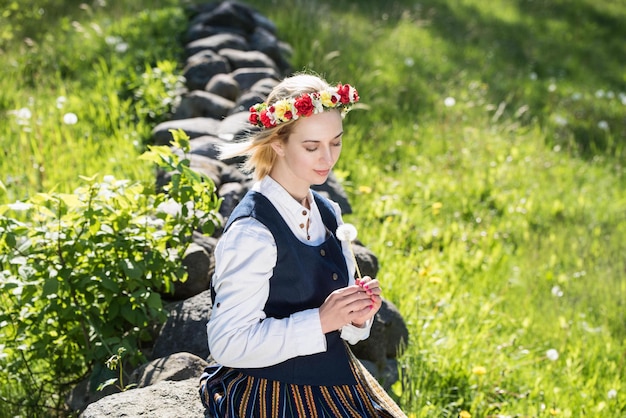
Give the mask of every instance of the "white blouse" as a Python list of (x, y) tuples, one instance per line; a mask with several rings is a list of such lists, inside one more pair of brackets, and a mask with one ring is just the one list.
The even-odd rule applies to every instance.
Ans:
[[(256, 219), (250, 217), (240, 219), (232, 223), (226, 233), (221, 237), (215, 250), (216, 268), (213, 278), (213, 285), (217, 294), (207, 328), (208, 342), (212, 356), (220, 364), (230, 367), (253, 368), (270, 366), (294, 357), (318, 353), (326, 351), (326, 341), (321, 325), (318, 308), (297, 312), (284, 319), (267, 318), (263, 310), (269, 295), (269, 283), (277, 258), (277, 251), (275, 241), (270, 231)], [(276, 208), (298, 240), (311, 245), (320, 245), (326, 238), (326, 230), (310, 190), (308, 199), (311, 207), (310, 211), (293, 199), (283, 187), (270, 177), (266, 177), (254, 185), (252, 189), (266, 196)], [(368, 321), (363, 328), (347, 325), (341, 329), (341, 337), (353, 345), (369, 336), (372, 321)], [(342, 242), (342, 248), (348, 267), (350, 284), (354, 284), (355, 267), (347, 243)], [(343, 224), (339, 205), (332, 201), (339, 226)]]

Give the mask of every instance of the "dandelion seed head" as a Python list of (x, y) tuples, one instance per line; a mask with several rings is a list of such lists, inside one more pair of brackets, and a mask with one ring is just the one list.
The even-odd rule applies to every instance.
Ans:
[(127, 51), (129, 47), (128, 43), (125, 42), (121, 42), (115, 45), (115, 51), (119, 53), (123, 53)]
[(561, 297), (563, 296), (563, 292), (559, 286), (557, 285), (556, 285), (552, 287), (551, 292), (553, 296), (557, 297)]
[(77, 115), (71, 112), (67, 112), (63, 117), (63, 122), (67, 125), (73, 125), (77, 123), (78, 122), (78, 118)]
[(455, 98), (451, 97), (446, 97), (444, 100), (444, 105), (447, 107), (451, 107), (455, 105), (456, 103), (456, 102)]
[(338, 239), (342, 241), (346, 241), (350, 242), (355, 240), (357, 236), (357, 231), (353, 224), (346, 223), (339, 226), (336, 231), (336, 235)]
[(554, 361), (558, 360), (559, 356), (559, 354), (557, 350), (555, 349), (550, 349), (546, 351), (546, 356), (549, 360)]
[(64, 96), (59, 96), (56, 100), (56, 106), (59, 110), (60, 109), (64, 106), (67, 101), (67, 98)]
[(567, 119), (564, 117), (560, 115), (555, 115), (553, 118), (554, 121), (556, 125), (561, 126), (566, 126), (568, 123)]

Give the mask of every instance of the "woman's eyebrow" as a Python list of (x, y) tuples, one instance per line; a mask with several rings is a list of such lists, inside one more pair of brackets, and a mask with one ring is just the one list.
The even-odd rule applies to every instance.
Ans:
[[(306, 139), (305, 139), (301, 142), (304, 143), (310, 142), (317, 143), (321, 142), (320, 140)], [(340, 133), (333, 138), (332, 138), (333, 140), (338, 138), (342, 136), (343, 135), (343, 131), (340, 132)]]

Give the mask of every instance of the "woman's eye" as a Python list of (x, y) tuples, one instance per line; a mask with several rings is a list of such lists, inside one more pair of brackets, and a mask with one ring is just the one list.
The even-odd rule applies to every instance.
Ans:
[(311, 152), (315, 152), (317, 149), (317, 147), (313, 148), (306, 148), (305, 147), (306, 151)]
[(342, 144), (342, 143), (340, 140), (339, 142), (332, 144), (332, 145), (336, 147), (340, 147)]

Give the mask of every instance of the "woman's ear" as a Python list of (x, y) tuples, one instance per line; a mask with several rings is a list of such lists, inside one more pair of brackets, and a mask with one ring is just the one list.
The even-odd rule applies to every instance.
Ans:
[(275, 153), (280, 157), (284, 157), (284, 150), (283, 148), (284, 144), (280, 141), (275, 141), (270, 144)]

